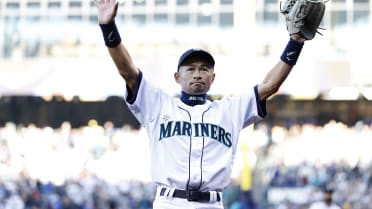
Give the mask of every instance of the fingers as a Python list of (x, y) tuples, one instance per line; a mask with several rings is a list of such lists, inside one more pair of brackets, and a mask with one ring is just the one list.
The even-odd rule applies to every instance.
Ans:
[(103, 0), (94, 0), (95, 3), (98, 7), (98, 5), (103, 3), (105, 1)]
[(97, 7), (103, 4), (104, 2), (104, 0), (94, 0), (95, 4)]
[(117, 3), (116, 0), (104, 0), (106, 1), (110, 4), (116, 4)]
[(97, 7), (98, 6), (104, 4), (115, 4), (118, 2), (115, 0), (94, 0), (94, 1)]

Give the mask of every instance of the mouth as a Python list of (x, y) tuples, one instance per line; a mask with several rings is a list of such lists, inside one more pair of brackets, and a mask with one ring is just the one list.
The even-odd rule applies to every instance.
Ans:
[(194, 82), (190, 83), (190, 85), (205, 85), (205, 83), (203, 82)]

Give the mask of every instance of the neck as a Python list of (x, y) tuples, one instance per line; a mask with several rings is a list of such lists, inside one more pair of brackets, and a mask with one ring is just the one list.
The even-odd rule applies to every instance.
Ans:
[(181, 101), (190, 106), (201, 105), (201, 104), (205, 104), (207, 99), (207, 95), (206, 94), (196, 95), (192, 95), (188, 94), (183, 91), (182, 90), (180, 97)]

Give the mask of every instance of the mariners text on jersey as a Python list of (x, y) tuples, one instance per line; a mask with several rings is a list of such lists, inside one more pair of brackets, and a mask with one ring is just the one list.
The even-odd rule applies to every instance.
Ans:
[(228, 132), (223, 128), (214, 124), (206, 123), (192, 123), (185, 121), (167, 121), (169, 122), (160, 124), (160, 134), (159, 141), (165, 138), (176, 136), (181, 136), (202, 137), (206, 137), (211, 138), (223, 144), (228, 147), (231, 147), (232, 144), (231, 139), (231, 133)]

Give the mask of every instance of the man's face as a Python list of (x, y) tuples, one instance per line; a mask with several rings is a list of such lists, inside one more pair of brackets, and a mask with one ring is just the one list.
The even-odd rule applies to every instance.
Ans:
[(179, 68), (178, 72), (175, 73), (174, 77), (176, 82), (180, 84), (183, 91), (189, 94), (193, 95), (197, 95), (206, 94), (209, 90), (214, 80), (215, 76), (213, 67), (205, 60), (201, 58), (190, 58)]
[(333, 199), (333, 193), (331, 192), (325, 192), (324, 195), (324, 199), (327, 204), (331, 204)]

